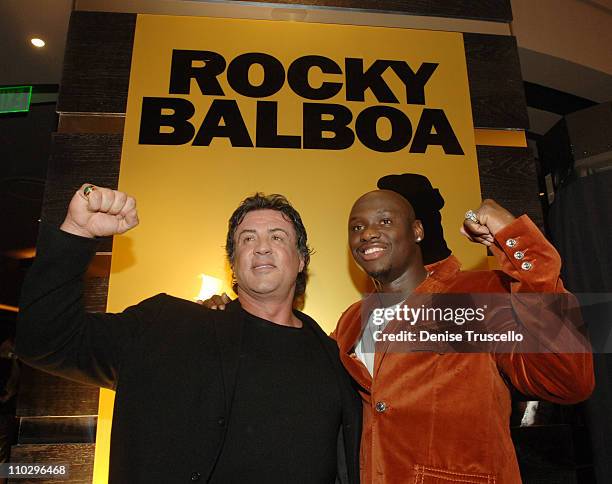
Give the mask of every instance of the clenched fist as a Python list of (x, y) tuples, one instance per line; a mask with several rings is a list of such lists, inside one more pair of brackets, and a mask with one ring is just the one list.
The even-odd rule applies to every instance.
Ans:
[(490, 246), (494, 244), (494, 237), (497, 232), (516, 219), (511, 213), (491, 199), (485, 199), (475, 213), (478, 223), (468, 219), (464, 220), (463, 225), (460, 230), (469, 240), (480, 243), (486, 246)]
[(139, 224), (135, 199), (120, 191), (84, 184), (75, 194), (70, 202), (67, 215), (60, 229), (71, 234), (90, 238), (122, 234)]

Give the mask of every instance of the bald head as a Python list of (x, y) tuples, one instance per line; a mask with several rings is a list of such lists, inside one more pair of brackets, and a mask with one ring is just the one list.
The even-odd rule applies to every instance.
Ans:
[(374, 190), (363, 195), (356, 201), (351, 210), (348, 226), (349, 244), (354, 259), (361, 268), (378, 282), (389, 289), (398, 282), (415, 279), (414, 274), (420, 275), (423, 270), (421, 255), (418, 245), (424, 235), (421, 222), (415, 219), (415, 213), (412, 206), (403, 196), (388, 190)]
[(412, 222), (416, 218), (414, 210), (410, 203), (406, 199), (406, 198), (393, 191), (384, 189), (380, 190), (374, 190), (366, 193), (357, 199), (351, 210), (351, 214), (355, 211), (359, 210), (365, 207), (372, 207), (380, 210), (391, 209), (401, 214), (405, 215), (405, 220)]

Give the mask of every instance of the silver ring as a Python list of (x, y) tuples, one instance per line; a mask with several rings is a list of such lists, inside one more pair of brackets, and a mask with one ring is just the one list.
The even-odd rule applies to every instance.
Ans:
[(476, 214), (473, 210), (468, 210), (465, 214), (465, 220), (469, 220), (474, 223), (479, 224), (480, 224), (480, 222)]

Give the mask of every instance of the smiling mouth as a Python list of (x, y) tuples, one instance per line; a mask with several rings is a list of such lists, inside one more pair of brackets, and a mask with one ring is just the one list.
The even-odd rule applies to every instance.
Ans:
[(276, 267), (272, 264), (259, 264), (254, 266), (253, 265), (253, 270), (261, 270), (272, 269)]
[(387, 249), (387, 247), (375, 246), (373, 247), (368, 247), (364, 249), (360, 249), (359, 251), (363, 260), (368, 261), (377, 259), (382, 256)]

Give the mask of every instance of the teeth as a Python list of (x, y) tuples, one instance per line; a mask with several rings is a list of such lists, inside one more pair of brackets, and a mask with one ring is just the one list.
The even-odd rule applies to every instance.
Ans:
[(368, 255), (369, 254), (377, 252), (383, 251), (384, 249), (380, 247), (372, 247), (374, 248), (369, 248), (364, 251), (364, 254)]

